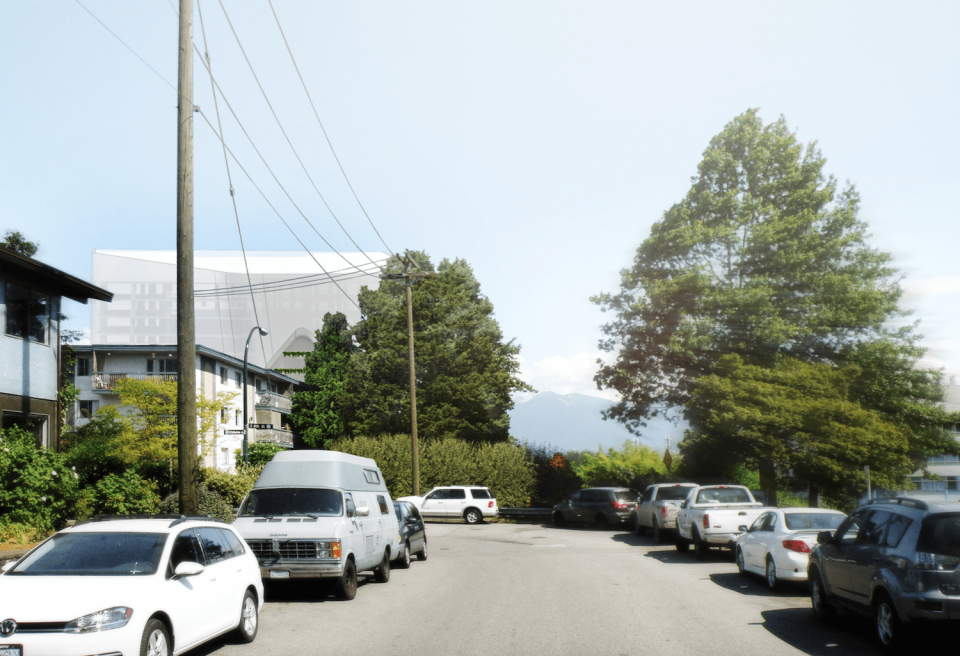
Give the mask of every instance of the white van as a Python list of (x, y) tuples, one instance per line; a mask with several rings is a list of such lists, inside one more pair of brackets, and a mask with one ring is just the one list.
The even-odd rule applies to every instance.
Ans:
[(280, 451), (265, 467), (250, 493), (245, 497), (233, 526), (247, 542), (258, 559), (262, 578), (266, 580), (316, 578), (338, 578), (338, 596), (353, 600), (357, 589), (357, 571), (372, 571), (379, 582), (389, 581), (391, 559), (398, 549), (398, 525), (392, 502), (381, 472), (374, 460), (332, 451)]

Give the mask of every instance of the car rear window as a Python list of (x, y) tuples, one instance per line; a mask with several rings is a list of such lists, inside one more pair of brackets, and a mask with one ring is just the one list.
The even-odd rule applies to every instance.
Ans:
[(833, 513), (784, 513), (787, 530), (835, 530), (845, 518), (845, 515)]
[(326, 516), (338, 516), (342, 514), (342, 496), (339, 490), (316, 488), (274, 488), (270, 489), (254, 489), (244, 501), (239, 513), (240, 517), (255, 517), (293, 515)]
[(486, 489), (477, 489), (471, 488), (471, 494), (474, 499), (488, 499), (492, 498), (489, 491)]
[(151, 575), (156, 572), (168, 534), (121, 532), (81, 532), (56, 535), (39, 547), (8, 573), (9, 575), (60, 576), (135, 576)]
[(949, 514), (934, 514), (923, 519), (916, 550), (919, 552), (923, 552), (955, 557), (960, 557), (960, 514), (951, 513)]
[(669, 487), (660, 487), (657, 492), (656, 496), (657, 500), (685, 500), (691, 488), (689, 487), (671, 486)]
[(628, 490), (616, 490), (614, 493), (617, 500), (631, 502), (636, 502), (639, 500), (640, 494), (635, 490), (626, 489)]
[(738, 488), (708, 488), (700, 491), (697, 495), (696, 503), (709, 503), (713, 502), (720, 503), (750, 503), (752, 500), (746, 490)]

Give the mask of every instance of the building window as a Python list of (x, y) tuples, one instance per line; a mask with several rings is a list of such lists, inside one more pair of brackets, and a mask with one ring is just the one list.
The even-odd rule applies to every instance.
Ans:
[(2, 417), (2, 427), (4, 430), (15, 427), (19, 428), (33, 435), (36, 441), (36, 447), (50, 447), (47, 443), (47, 416), (43, 415), (26, 415), (21, 413), (9, 412), (3, 412)]
[(40, 343), (47, 343), (47, 338), (50, 310), (50, 297), (38, 293), (16, 284), (6, 283), (5, 287), (6, 319), (6, 334)]
[(89, 418), (93, 416), (97, 406), (97, 401), (93, 400), (78, 400), (80, 417), (85, 418)]
[(236, 373), (235, 371), (235, 378), (236, 384), (238, 388), (242, 386), (242, 376), (241, 372), (237, 371)]
[(177, 373), (177, 359), (148, 359), (147, 364), (147, 372), (152, 373), (156, 372), (163, 373)]
[(225, 367), (221, 367), (220, 369), (220, 373), (221, 383), (225, 385), (227, 384), (228, 380), (228, 373), (226, 368)]
[(91, 375), (91, 365), (92, 363), (91, 358), (77, 358), (76, 365), (76, 376), (87, 376)]
[(257, 393), (262, 391), (262, 384), (264, 382), (260, 379), (255, 379), (255, 385)]

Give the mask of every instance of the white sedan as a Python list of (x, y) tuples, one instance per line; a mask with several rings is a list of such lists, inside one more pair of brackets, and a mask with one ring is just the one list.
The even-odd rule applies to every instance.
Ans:
[(145, 519), (101, 518), (59, 531), (13, 564), (5, 566), (0, 581), (0, 656), (87, 656), (94, 654), (117, 656), (168, 656), (179, 654), (217, 636), (234, 630), (242, 642), (255, 640), (264, 595), (258, 563), (247, 544), (226, 524), (213, 520), (166, 517)]
[(847, 515), (841, 512), (832, 510), (811, 508), (786, 508), (767, 511), (760, 515), (747, 530), (739, 536), (736, 542), (736, 563), (742, 577), (748, 572), (763, 575), (770, 590), (774, 589), (779, 580), (792, 581), (806, 581), (809, 556), (811, 548), (816, 542), (817, 533), (826, 530), (834, 531)]

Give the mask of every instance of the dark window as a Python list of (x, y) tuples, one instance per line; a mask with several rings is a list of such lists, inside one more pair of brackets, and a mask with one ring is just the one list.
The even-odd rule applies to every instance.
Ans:
[(237, 371), (239, 372), (235, 372), (235, 380), (236, 384), (238, 387), (242, 386), (242, 376), (241, 372)]
[(41, 446), (44, 438), (46, 417), (37, 415), (27, 415), (20, 413), (3, 412), (2, 417), (2, 428), (7, 429), (17, 427), (34, 436), (37, 446)]
[(474, 488), (470, 490), (471, 494), (474, 499), (490, 499), (492, 498), (490, 493), (487, 489), (479, 488)]
[(231, 529), (218, 529), (224, 537), (234, 556), (238, 556), (244, 554), (245, 550), (243, 546), (243, 543)]
[(621, 501), (634, 502), (638, 501), (640, 495), (636, 490), (616, 490), (614, 494), (616, 498)]
[(80, 416), (86, 418), (92, 417), (92, 416), (96, 409), (96, 401), (92, 400), (82, 400), (78, 401)]
[(159, 371), (162, 373), (177, 373), (177, 359), (165, 359), (158, 361), (159, 367)]
[(403, 516), (402, 505), (398, 503), (394, 503), (394, 508), (398, 523), (403, 523)]
[(318, 488), (273, 488), (269, 489), (254, 489), (245, 500), (239, 512), (239, 516), (296, 515), (338, 516), (342, 514), (343, 505), (341, 493), (337, 490)]
[(852, 544), (856, 541), (860, 527), (864, 520), (865, 513), (858, 512), (846, 519), (837, 530), (835, 534), (835, 539), (839, 540), (843, 544)]
[(404, 506), (405, 507), (410, 516), (416, 520), (421, 520), (421, 517), (419, 511), (416, 507), (410, 504)]
[(373, 470), (364, 469), (364, 477), (366, 482), (370, 484), (379, 484), (380, 480), (379, 475), (377, 471)]
[(221, 383), (225, 385), (228, 381), (228, 372), (226, 368), (225, 367), (221, 367), (220, 369), (220, 373)]
[(749, 503), (752, 501), (749, 494), (746, 490), (739, 488), (708, 488), (700, 491), (697, 495), (696, 504), (716, 502), (717, 503)]
[(657, 492), (657, 500), (685, 500), (691, 488), (689, 487), (671, 486), (665, 487), (661, 486)]
[(204, 562), (202, 553), (199, 542), (193, 530), (183, 532), (177, 536), (171, 551), (170, 562), (171, 573), (175, 570), (178, 565), (183, 562), (195, 562), (201, 564)]
[(785, 513), (786, 528), (790, 530), (834, 530), (842, 523), (845, 518), (843, 514), (829, 513)]
[(92, 362), (90, 358), (77, 358), (76, 365), (76, 376), (87, 376), (91, 375), (91, 364)]
[(6, 283), (5, 289), (6, 319), (6, 334), (26, 339), (40, 343), (46, 343), (50, 311), (50, 302), (49, 297), (12, 283)]
[[(356, 506), (351, 494), (349, 493), (344, 493), (344, 501), (347, 515), (351, 516), (356, 514)], [(242, 509), (241, 512), (242, 515)]]
[(875, 510), (867, 516), (859, 532), (857, 540), (857, 544), (873, 545), (880, 545), (883, 541), (884, 533), (892, 516), (890, 512), (882, 510)]
[(757, 518), (749, 528), (749, 532), (757, 532), (762, 531), (768, 517), (768, 514), (765, 513)]
[(593, 489), (590, 489), (582, 491), (580, 499), (583, 503), (588, 503), (604, 501), (604, 495), (602, 491)]
[(448, 498), (446, 490), (437, 490), (425, 496), (425, 500), (444, 500)]
[(218, 530), (214, 528), (198, 528), (197, 533), (204, 553), (206, 564), (210, 565), (227, 559), (233, 556), (229, 548), (225, 543)]
[(650, 501), (652, 497), (654, 489), (652, 488), (647, 488), (641, 496), (640, 501), (642, 503)]
[(912, 523), (910, 519), (905, 516), (894, 514), (891, 518), (888, 524), (886, 535), (883, 542), (884, 545), (893, 548), (898, 547), (901, 539)]
[(22, 560), (6, 575), (108, 576), (151, 575), (156, 572), (167, 538), (167, 534), (115, 532), (75, 532), (57, 534)]
[(389, 514), (389, 509), (385, 497), (382, 495), (377, 495), (377, 499), (381, 514), (385, 515)]
[(448, 499), (466, 499), (465, 490), (461, 489), (452, 489), (447, 491), (449, 494)]
[(574, 492), (568, 497), (568, 501), (572, 502), (576, 502), (581, 500), (582, 495), (582, 491), (579, 490)]
[(769, 519), (767, 525), (767, 530), (773, 532), (777, 530), (778, 518), (777, 513), (770, 513)]
[(916, 551), (954, 557), (960, 557), (960, 513), (945, 513), (927, 516), (922, 522)]

